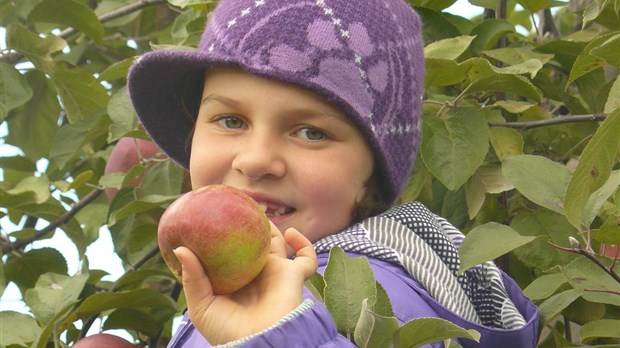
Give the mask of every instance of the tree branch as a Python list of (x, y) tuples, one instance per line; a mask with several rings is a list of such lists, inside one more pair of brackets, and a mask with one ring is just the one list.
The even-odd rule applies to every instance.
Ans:
[[(608, 274), (618, 283), (620, 284), (620, 276), (613, 271), (613, 270), (609, 268), (600, 261), (592, 254), (580, 247), (578, 241), (574, 240), (575, 242), (571, 241), (572, 247), (569, 248), (558, 245), (550, 241), (546, 242), (557, 249), (568, 252), (583, 255)], [(570, 240), (573, 237), (569, 237)]]
[(57, 228), (68, 222), (70, 220), (82, 209), (88, 204), (97, 198), (103, 191), (100, 187), (88, 193), (84, 198), (73, 205), (71, 209), (44, 228), (38, 231), (33, 235), (28, 238), (22, 239), (10, 244), (3, 245), (2, 248), (3, 253), (5, 253), (21, 249), (27, 245), (39, 239), (48, 233), (53, 231)]
[(548, 126), (561, 124), (574, 123), (592, 122), (603, 121), (607, 117), (607, 113), (598, 113), (600, 114), (577, 115), (566, 116), (556, 117), (551, 119), (525, 122), (508, 122), (504, 123), (496, 122), (491, 122), (487, 124), (491, 127), (504, 127), (527, 130), (535, 128)]
[[(156, 246), (144, 256), (134, 264), (129, 266), (123, 275), (123, 277), (132, 272), (138, 269), (142, 266), (149, 260), (155, 256), (159, 254), (159, 248), (160, 247)], [(90, 316), (88, 320), (85, 321), (80, 333), (80, 338), (84, 338), (88, 332), (90, 328), (94, 323), (99, 316), (100, 313), (97, 313)], [(119, 290), (116, 284), (110, 288), (107, 292), (113, 293)]]
[[(155, 5), (165, 4), (166, 0), (141, 0), (129, 5), (121, 7), (98, 17), (99, 22), (103, 23), (122, 17), (131, 13), (136, 12), (147, 7)], [(15, 52), (8, 52), (10, 53), (0, 54), (0, 62), (11, 64), (15, 64), (25, 57), (21, 53)], [(66, 28), (58, 36), (65, 39), (78, 32), (75, 28)]]

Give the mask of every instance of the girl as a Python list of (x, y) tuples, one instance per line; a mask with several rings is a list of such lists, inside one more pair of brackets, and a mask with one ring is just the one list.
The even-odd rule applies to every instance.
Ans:
[(419, 119), (424, 65), (420, 21), (416, 13), (402, 0), (222, 0), (211, 14), (197, 51), (159, 51), (146, 54), (134, 64), (127, 78), (130, 94), (139, 118), (150, 136), (170, 157), (189, 170), (193, 188), (219, 183), (238, 187), (267, 208), (273, 233), (271, 255), (260, 277), (241, 290), (228, 296), (215, 296), (197, 258), (186, 247), (175, 250), (183, 265), (183, 284), (188, 306), (184, 322), (171, 341), (170, 347), (201, 347), (217, 344), (278, 347), (353, 346), (347, 338), (339, 334), (326, 308), (303, 288), (304, 281), (316, 271), (323, 272), (330, 248), (337, 245), (352, 255), (368, 257), (376, 278), (385, 288), (401, 324), (417, 317), (440, 317), (481, 333), (480, 344), (462, 339), (462, 346), (503, 347), (535, 347), (538, 327), (538, 312), (514, 282), (490, 261), (459, 275), (458, 247), (464, 236), (447, 222), (416, 202), (391, 208), (407, 180), (419, 143)]

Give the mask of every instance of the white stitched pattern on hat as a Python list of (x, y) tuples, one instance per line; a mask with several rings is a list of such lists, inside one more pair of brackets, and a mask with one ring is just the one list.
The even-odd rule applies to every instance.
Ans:
[[(351, 40), (351, 31), (342, 28), (342, 18), (335, 17), (333, 8), (326, 6), (325, 0), (317, 0), (316, 5), (320, 7), (323, 11), (326, 16), (330, 17), (332, 23), (340, 33), (341, 37), (346, 40)], [(354, 61), (357, 66), (362, 80), (367, 91), (372, 88), (368, 82), (368, 77), (366, 72), (362, 66), (362, 56), (351, 47), (350, 47), (354, 54)]]

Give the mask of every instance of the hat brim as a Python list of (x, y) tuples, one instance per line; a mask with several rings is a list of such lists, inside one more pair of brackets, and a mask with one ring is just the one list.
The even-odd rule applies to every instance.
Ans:
[(132, 103), (140, 121), (153, 141), (172, 159), (186, 169), (189, 169), (190, 147), (190, 137), (200, 105), (206, 67), (216, 64), (228, 64), (235, 65), (234, 62), (221, 61), (198, 51), (167, 51), (161, 50), (148, 53), (141, 57), (131, 68), (128, 74), (127, 86)]

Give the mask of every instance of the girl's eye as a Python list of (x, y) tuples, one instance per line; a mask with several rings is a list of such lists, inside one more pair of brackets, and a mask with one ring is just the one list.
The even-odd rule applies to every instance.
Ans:
[(224, 117), (218, 118), (216, 122), (222, 126), (229, 129), (239, 129), (244, 127), (245, 123), (241, 118), (234, 116), (226, 116)]
[(298, 133), (300, 137), (306, 140), (313, 141), (318, 141), (326, 139), (327, 137), (325, 133), (317, 129), (310, 127), (306, 127), (299, 130)]

